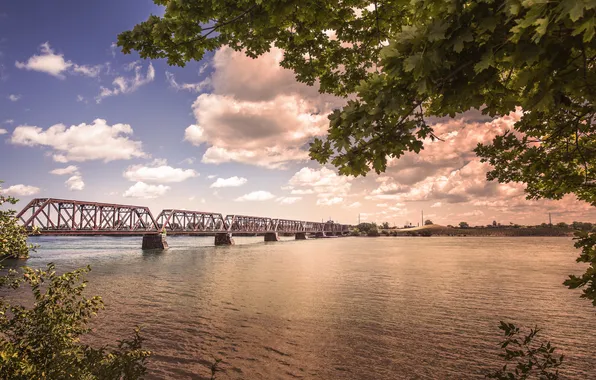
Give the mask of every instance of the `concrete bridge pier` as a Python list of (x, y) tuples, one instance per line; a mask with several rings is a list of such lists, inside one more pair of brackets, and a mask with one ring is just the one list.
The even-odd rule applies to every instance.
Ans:
[(279, 238), (277, 232), (269, 232), (264, 234), (264, 241), (267, 242), (274, 242), (279, 241)]
[(163, 250), (168, 249), (168, 245), (165, 236), (161, 234), (144, 234), (142, 242), (142, 249), (144, 250), (159, 249)]
[(307, 236), (306, 233), (302, 232), (298, 232), (300, 233), (296, 233), (295, 238), (297, 240), (307, 240)]
[(231, 233), (216, 233), (215, 236), (215, 246), (227, 246), (234, 245), (235, 243)]

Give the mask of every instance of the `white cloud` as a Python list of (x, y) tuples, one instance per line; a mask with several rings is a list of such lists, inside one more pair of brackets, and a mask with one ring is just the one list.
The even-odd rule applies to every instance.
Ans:
[(101, 70), (102, 66), (100, 65), (91, 66), (87, 65), (79, 65), (64, 59), (64, 54), (56, 54), (50, 46), (48, 41), (40, 46), (41, 55), (34, 55), (25, 62), (15, 62), (15, 66), (20, 69), (31, 70), (46, 73), (61, 79), (65, 78), (64, 73), (68, 72), (76, 74), (81, 74), (90, 77), (97, 77)]
[(143, 182), (137, 182), (122, 194), (125, 197), (139, 198), (146, 199), (151, 199), (159, 197), (164, 195), (170, 188), (169, 186), (161, 185), (150, 185)]
[(357, 201), (352, 203), (349, 205), (345, 207), (349, 208), (356, 208), (361, 207), (362, 204), (359, 202)]
[(297, 148), (281, 149), (277, 147), (272, 147), (256, 150), (239, 149), (233, 150), (212, 146), (207, 149), (202, 158), (202, 162), (208, 164), (217, 164), (229, 162), (238, 162), (260, 166), (272, 169), (284, 169), (290, 161), (307, 161), (308, 157), (308, 153)]
[(62, 124), (56, 124), (46, 130), (33, 126), (17, 126), (12, 134), (10, 142), (17, 145), (34, 146), (44, 146), (53, 149), (53, 161), (64, 163), (71, 161), (103, 160), (105, 162), (116, 160), (126, 160), (137, 157), (147, 157), (142, 148), (142, 143), (130, 140), (129, 136), (134, 132), (129, 124), (117, 124), (110, 126), (102, 119), (97, 119), (91, 124), (74, 125), (68, 128)]
[(386, 203), (382, 203), (380, 204), (376, 204), (377, 207), (388, 207), (390, 206)]
[(478, 210), (474, 210), (472, 211), (458, 214), (458, 216), (466, 217), (473, 216), (483, 216), (485, 215), (483, 211)]
[(189, 157), (179, 162), (179, 164), (185, 164), (190, 165), (194, 164), (194, 163), (196, 159), (195, 157)]
[(87, 104), (87, 100), (81, 95), (77, 95), (77, 102), (81, 102)]
[(95, 66), (88, 65), (76, 65), (76, 63), (73, 67), (73, 72), (76, 73), (89, 77), (98, 77), (101, 72), (101, 70), (103, 66), (101, 65), (93, 65)]
[(73, 174), (78, 172), (78, 167), (74, 165), (70, 165), (69, 167), (55, 169), (49, 172), (52, 174), (57, 175), (62, 175)]
[(14, 185), (0, 191), (3, 194), (15, 196), (29, 196), (37, 194), (40, 192), (40, 188), (32, 186), (20, 184), (16, 185)]
[(434, 203), (429, 207), (434, 208), (438, 208), (442, 207), (442, 202), (436, 202)]
[(25, 63), (17, 61), (15, 64), (17, 68), (22, 69), (44, 72), (62, 79), (64, 78), (63, 72), (67, 71), (71, 67), (73, 66), (73, 63), (65, 60), (63, 54), (55, 54), (48, 42), (40, 45), (41, 55), (34, 55), (28, 59)]
[(316, 204), (318, 205), (325, 206), (329, 206), (338, 204), (343, 202), (344, 199), (341, 197), (331, 197), (329, 198), (324, 198), (318, 199)]
[(183, 90), (193, 92), (200, 92), (205, 90), (209, 88), (211, 84), (210, 77), (200, 82), (196, 83), (179, 83), (175, 80), (175, 76), (171, 73), (166, 71), (165, 75), (168, 82), (171, 88), (173, 88), (177, 91)]
[(265, 191), (256, 191), (249, 193), (235, 199), (235, 201), (239, 202), (248, 201), (264, 201), (269, 200), (275, 198), (275, 196), (269, 192)]
[(14, 122), (14, 120), (12, 119), (8, 119), (3, 122), (5, 124), (13, 124)]
[(210, 188), (217, 188), (234, 187), (238, 187), (243, 185), (247, 183), (247, 179), (242, 177), (232, 176), (234, 177), (226, 178), (228, 179), (219, 178), (213, 183), (211, 184)]
[(70, 177), (65, 183), (69, 190), (74, 191), (80, 191), (84, 189), (85, 185), (85, 184), (82, 178), (79, 174)]
[(0, 135), (7, 134), (8, 132), (6, 129), (0, 128)]
[(281, 204), (293, 204), (301, 200), (303, 198), (301, 197), (280, 197), (276, 199), (276, 203), (277, 202)]
[(150, 62), (145, 76), (141, 71), (142, 67), (136, 62), (134, 62), (129, 65), (132, 70), (133, 68), (135, 73), (134, 77), (128, 77), (119, 76), (112, 82), (113, 88), (110, 89), (102, 86), (100, 89), (100, 94), (95, 98), (97, 103), (100, 103), (104, 98), (121, 94), (125, 94), (134, 92), (140, 87), (153, 81), (155, 77), (155, 71), (152, 64)]
[(213, 92), (199, 96), (193, 105), (193, 110), (198, 124), (187, 127), (184, 139), (197, 146), (204, 144), (208, 147), (202, 158), (202, 162), (216, 164), (227, 162), (237, 162), (274, 169), (286, 168), (290, 162), (308, 160), (307, 144), (315, 136), (321, 136), (326, 133), (328, 126), (327, 114), (334, 108), (345, 102), (345, 100), (319, 94), (316, 87), (298, 83), (291, 71), (280, 67), (279, 63), (283, 57), (282, 51), (274, 48), (257, 59), (247, 58), (243, 52), (236, 52), (226, 47), (216, 52), (214, 59)]
[(196, 171), (189, 169), (174, 168), (166, 164), (166, 162), (157, 159), (151, 166), (139, 165), (130, 166), (124, 173), (124, 177), (131, 181), (154, 183), (171, 183), (182, 182), (188, 179), (199, 175)]
[(10, 94), (7, 98), (13, 102), (15, 102), (21, 99), (22, 97), (21, 95), (15, 94)]
[(342, 176), (337, 175), (334, 171), (323, 167), (320, 169), (313, 169), (306, 167), (304, 167), (293, 175), (288, 184), (293, 187), (300, 188), (293, 190), (293, 194), (301, 190), (306, 193), (310, 190), (317, 194), (318, 198), (327, 198), (342, 197), (347, 195), (351, 187), (352, 177)]
[(292, 195), (306, 195), (313, 194), (315, 193), (313, 189), (295, 189), (291, 190), (291, 192)]
[(59, 175), (72, 175), (65, 181), (65, 185), (72, 191), (74, 190), (79, 191), (84, 190), (85, 184), (77, 166), (71, 165), (64, 168), (60, 168), (50, 171), (50, 174)]
[(208, 179), (212, 179), (217, 177), (217, 175), (208, 175), (207, 177)]

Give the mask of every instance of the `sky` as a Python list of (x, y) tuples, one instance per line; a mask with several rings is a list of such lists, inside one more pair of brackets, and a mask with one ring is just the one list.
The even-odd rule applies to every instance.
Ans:
[(308, 159), (308, 142), (325, 135), (328, 125), (327, 114), (345, 103), (345, 99), (319, 94), (317, 88), (298, 83), (291, 72), (278, 66), (284, 51), (275, 49), (255, 60), (224, 47), (183, 68), (168, 66), (164, 60), (142, 60), (137, 54), (123, 55), (115, 45), (117, 35), (163, 10), (148, 0), (60, 1), (4, 1), (0, 5), (0, 178), (4, 193), (21, 198), (18, 208), (34, 198), (58, 198), (146, 206), (156, 215), (163, 209), (173, 208), (313, 221), (332, 219), (342, 223), (356, 224), (358, 220), (399, 225), (420, 223), (422, 214), (436, 223), (446, 225), (466, 221), (472, 224), (508, 223), (533, 224), (547, 222), (550, 211), (554, 222), (595, 221), (596, 215), (592, 207), (569, 196), (560, 201), (526, 201), (522, 185), (487, 182), (484, 174), (491, 168), (476, 158), (472, 150), (478, 142), (486, 143), (513, 125), (519, 116), (518, 112), (493, 120), (472, 111), (452, 119), (436, 120), (434, 133), (445, 141), (427, 142), (421, 154), (407, 154), (399, 160), (392, 160), (385, 174), (354, 178), (339, 176), (333, 166), (323, 166)]

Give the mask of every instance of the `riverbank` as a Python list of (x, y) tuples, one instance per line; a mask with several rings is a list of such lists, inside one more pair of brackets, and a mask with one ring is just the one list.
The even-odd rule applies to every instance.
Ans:
[(456, 228), (437, 225), (429, 225), (427, 226), (404, 229), (391, 229), (379, 230), (380, 236), (456, 236), (463, 237), (467, 236), (482, 237), (513, 237), (522, 236), (555, 237), (569, 237), (574, 235), (574, 230), (569, 228), (549, 227), (507, 227), (503, 226), (499, 227), (485, 227), (463, 228)]

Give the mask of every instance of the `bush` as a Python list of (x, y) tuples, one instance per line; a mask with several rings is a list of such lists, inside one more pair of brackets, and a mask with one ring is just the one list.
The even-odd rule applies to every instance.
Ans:
[(372, 237), (376, 237), (380, 236), (380, 235), (379, 231), (375, 228), (376, 229), (369, 229), (367, 233), (367, 236)]
[(131, 340), (121, 340), (115, 348), (93, 348), (80, 342), (80, 337), (91, 331), (87, 326), (90, 319), (104, 307), (100, 297), (87, 298), (83, 294), (86, 284), (83, 277), (90, 269), (89, 267), (60, 275), (56, 274), (54, 264), (49, 264), (46, 270), (36, 270), (24, 267), (21, 277), (14, 269), (0, 279), (0, 288), (17, 289), (24, 284), (32, 290), (34, 302), (31, 308), (20, 305), (12, 305), (2, 297), (0, 301), (0, 378), (7, 379), (106, 379), (139, 379), (146, 373), (145, 362), (150, 355), (149, 351), (142, 350), (141, 346), (143, 341), (137, 328)]
[[(9, 210), (0, 210), (0, 258), (27, 258), (30, 250), (35, 248), (31, 245), (27, 245), (27, 232), (25, 228), (18, 225), (15, 210), (7, 209)], [(19, 201), (12, 197), (2, 195), (0, 185), (0, 207), (2, 207), (5, 203), (14, 205)]]
[[(521, 380), (530, 379), (555, 380), (559, 378), (558, 367), (563, 363), (563, 355), (558, 356), (554, 354), (556, 348), (552, 346), (550, 342), (542, 343), (533, 342), (540, 330), (537, 328), (533, 329), (524, 337), (520, 337), (520, 329), (514, 325), (510, 323), (501, 322), (499, 329), (504, 332), (505, 339), (501, 343), (501, 348), (505, 351), (500, 356), (505, 360), (506, 364), (498, 370), (487, 374), (486, 377), (490, 379), (507, 380)], [(514, 369), (507, 368), (513, 363), (515, 367)]]

